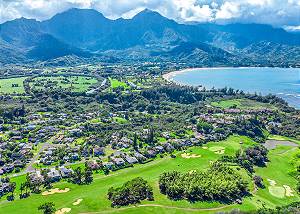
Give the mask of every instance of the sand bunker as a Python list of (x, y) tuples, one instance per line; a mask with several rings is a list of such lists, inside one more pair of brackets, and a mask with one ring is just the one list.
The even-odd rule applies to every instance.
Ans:
[(82, 201), (84, 199), (77, 199), (73, 204), (74, 206), (79, 205)]
[(51, 195), (57, 193), (65, 193), (71, 190), (68, 188), (63, 189), (65, 190), (61, 190), (58, 188), (54, 188), (56, 189), (53, 189), (46, 191), (41, 194), (44, 196)]
[(209, 148), (205, 146), (201, 148), (204, 149), (205, 149), (205, 150)]
[(220, 146), (213, 146), (215, 147), (211, 147), (208, 149), (216, 154), (224, 154), (225, 150), (225, 148)]
[(56, 211), (55, 214), (63, 214), (67, 213), (71, 211), (71, 208), (63, 208), (61, 209)]
[(293, 190), (287, 185), (283, 185), (283, 186), (285, 189), (285, 195), (288, 197), (294, 196), (293, 192), (292, 194)]
[(189, 173), (190, 174), (196, 173), (196, 170), (190, 170)]
[(181, 153), (181, 157), (189, 159), (190, 158), (198, 158), (202, 156), (200, 155), (187, 153), (183, 153), (182, 155)]
[(275, 186), (276, 185), (276, 181), (269, 179), (267, 179), (271, 186)]
[(294, 196), (293, 191), (290, 187), (291, 186), (285, 185), (282, 186), (284, 187), (278, 186), (276, 186), (276, 181), (269, 179), (267, 179), (271, 186), (268, 188), (270, 193), (271, 194), (276, 197), (280, 198), (284, 198), (285, 196), (290, 197)]

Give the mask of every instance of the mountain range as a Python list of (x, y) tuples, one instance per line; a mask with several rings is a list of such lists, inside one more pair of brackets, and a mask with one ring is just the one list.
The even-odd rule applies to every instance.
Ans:
[(155, 60), (178, 61), (200, 66), (233, 65), (250, 65), (299, 66), (300, 50), (300, 34), (288, 32), (283, 29), (261, 24), (235, 24), (221, 25), (210, 23), (181, 24), (165, 17), (157, 12), (146, 9), (136, 15), (131, 19), (120, 18), (115, 20), (108, 19), (99, 12), (91, 9), (78, 9), (74, 8), (55, 15), (50, 20), (40, 21), (32, 19), (21, 18), (6, 22), (0, 25), (0, 64), (19, 63), (26, 63), (38, 61), (46, 61), (68, 56), (74, 56), (84, 59), (114, 60), (118, 61), (137, 60), (144, 61)]

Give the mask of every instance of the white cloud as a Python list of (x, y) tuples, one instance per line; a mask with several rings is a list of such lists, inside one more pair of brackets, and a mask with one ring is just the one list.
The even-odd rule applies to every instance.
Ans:
[(296, 32), (300, 31), (300, 25), (298, 26), (284, 26), (284, 30), (285, 29), (288, 31)]
[(219, 8), (221, 9), (217, 10), (215, 18), (218, 19), (228, 19), (235, 18), (240, 16), (240, 7), (239, 3), (235, 2), (226, 2)]
[(84, 8), (92, 8), (101, 12), (106, 16), (114, 19), (119, 17), (130, 18), (145, 8), (148, 8), (159, 12), (163, 15), (181, 22), (186, 21), (194, 21), (205, 22), (209, 21), (234, 22), (250, 22), (271, 24), (277, 26), (300, 26), (300, 0), (0, 0), (0, 23), (23, 16), (27, 18), (35, 18), (39, 20), (47, 19), (59, 12), (66, 10), (73, 7)]

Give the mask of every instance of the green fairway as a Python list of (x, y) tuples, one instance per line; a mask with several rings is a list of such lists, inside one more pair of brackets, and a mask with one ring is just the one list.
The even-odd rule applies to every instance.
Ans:
[[(267, 167), (261, 168), (256, 168), (256, 174), (262, 177), (264, 181), (266, 188), (264, 189), (260, 189), (257, 193), (256, 197), (262, 199), (260, 200), (270, 206), (277, 206), (286, 204), (288, 202), (290, 203), (294, 201), (300, 200), (300, 198), (296, 193), (297, 180), (292, 176), (289, 173), (293, 168), (292, 164), (290, 163), (293, 156), (299, 149), (295, 147), (281, 146), (277, 146), (277, 148), (270, 151), (268, 156), (270, 161), (267, 165)], [(294, 196), (287, 196), (285, 189), (283, 185), (287, 185), (293, 190)], [(275, 184), (272, 182), (275, 181)]]
[(253, 109), (270, 108), (274, 109), (274, 106), (267, 104), (262, 103), (247, 99), (233, 99), (229, 100), (224, 100), (217, 102), (212, 102), (211, 105), (215, 107), (226, 109), (231, 108), (248, 109)]
[(30, 87), (34, 89), (40, 90), (44, 90), (44, 89), (48, 90), (57, 89), (65, 89), (69, 90), (73, 92), (84, 92), (88, 91), (89, 87), (97, 83), (99, 81), (95, 78), (83, 76), (51, 76), (49, 77), (38, 77), (34, 78), (32, 82), (30, 82)]
[(111, 88), (113, 88), (124, 87), (125, 89), (129, 87), (125, 82), (122, 82), (116, 79), (109, 78), (111, 86)]
[(28, 77), (21, 77), (17, 78), (1, 79), (0, 80), (0, 94), (22, 94), (26, 91), (24, 91), (24, 86), (23, 84), (24, 80)]
[[(267, 188), (260, 190), (251, 197), (245, 198), (242, 205), (233, 204), (229, 205), (212, 202), (201, 202), (191, 203), (185, 200), (174, 201), (170, 200), (164, 195), (159, 192), (158, 183), (159, 175), (163, 172), (174, 170), (184, 172), (188, 172), (192, 170), (197, 170), (201, 171), (207, 169), (211, 161), (217, 160), (220, 156), (208, 148), (217, 147), (225, 147), (224, 155), (234, 155), (237, 150), (255, 144), (253, 141), (246, 137), (232, 136), (225, 141), (208, 143), (202, 147), (193, 147), (176, 154), (176, 158), (165, 157), (156, 159), (149, 163), (136, 165), (133, 167), (113, 172), (106, 176), (102, 174), (95, 174), (94, 181), (91, 185), (83, 185), (79, 186), (65, 182), (61, 182), (54, 185), (55, 188), (70, 188), (69, 192), (44, 196), (40, 194), (34, 194), (26, 199), (17, 199), (13, 202), (7, 202), (3, 198), (0, 203), (0, 210), (4, 213), (20, 213), (27, 214), (38, 213), (37, 208), (42, 203), (51, 201), (55, 203), (57, 208), (71, 208), (71, 213), (87, 213), (91, 212), (102, 213), (187, 213), (193, 212), (212, 213), (219, 211), (227, 211), (236, 208), (246, 211), (253, 210), (262, 204), (256, 201), (263, 201), (266, 205), (274, 207), (276, 205), (285, 204), (300, 198), (296, 197), (290, 197), (278, 198), (269, 193), (268, 188), (267, 178), (275, 179), (279, 185), (288, 185), (292, 188), (295, 188), (296, 181), (293, 177), (286, 175), (286, 171), (289, 167), (289, 156), (294, 152), (296, 148), (280, 148), (270, 151), (270, 158), (271, 161), (266, 168), (261, 168), (257, 169), (257, 174), (263, 177)], [(139, 176), (148, 181), (153, 188), (154, 192), (154, 201), (143, 201), (141, 205), (119, 208), (111, 208), (110, 203), (106, 195), (109, 188), (120, 186), (125, 182)], [(185, 158), (181, 157), (181, 153), (189, 153), (202, 156), (198, 158)], [(244, 170), (240, 170), (243, 176), (250, 181), (249, 188), (253, 192), (251, 179)], [(78, 199), (83, 199), (79, 205), (72, 205)], [(288, 152), (282, 153), (284, 151)]]

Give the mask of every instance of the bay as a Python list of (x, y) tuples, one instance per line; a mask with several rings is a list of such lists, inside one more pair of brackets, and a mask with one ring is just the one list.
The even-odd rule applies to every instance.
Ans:
[(261, 95), (273, 94), (282, 98), (288, 102), (290, 106), (300, 109), (300, 68), (261, 68), (253, 67), (249, 68), (209, 68), (189, 69), (182, 71), (171, 72), (167, 78), (178, 83), (195, 86), (203, 86), (208, 89), (229, 87), (242, 90), (245, 92), (263, 94)]

